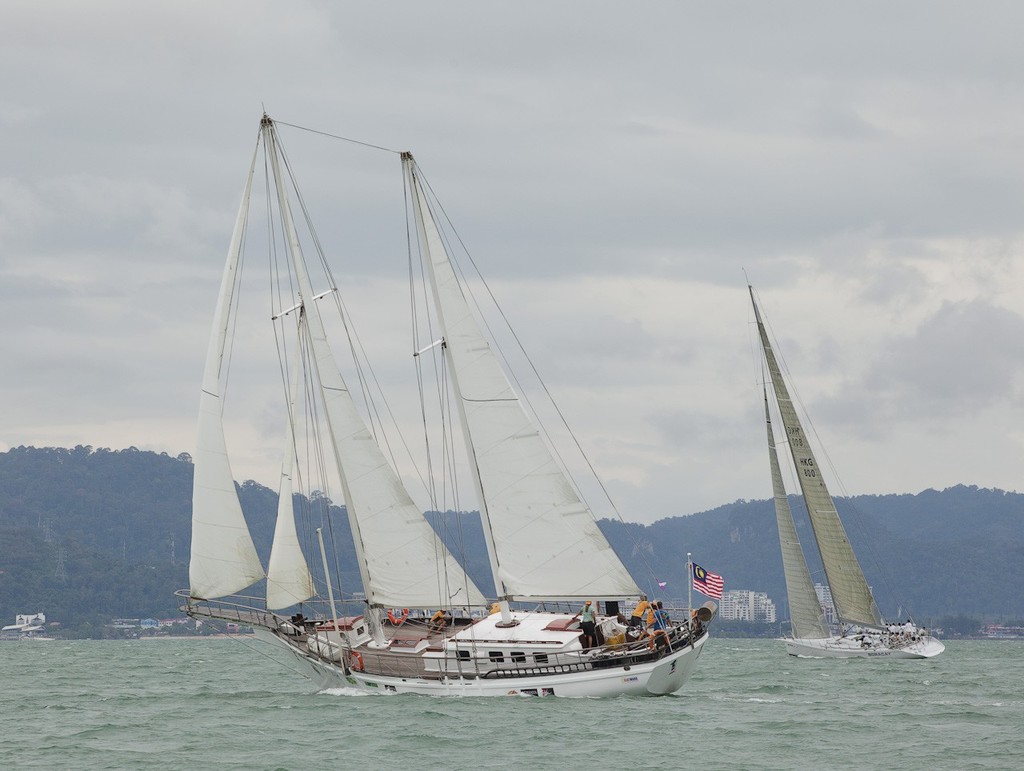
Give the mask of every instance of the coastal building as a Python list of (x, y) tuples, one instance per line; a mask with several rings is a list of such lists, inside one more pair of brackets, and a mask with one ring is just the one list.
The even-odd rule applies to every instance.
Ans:
[(827, 584), (815, 583), (814, 588), (820, 605), (824, 614), (826, 622), (830, 627), (834, 627), (838, 625), (838, 617), (832, 597), (831, 590)]
[(719, 608), (719, 616), (723, 621), (736, 620), (767, 623), (775, 623), (777, 619), (776, 607), (773, 601), (768, 597), (766, 593), (743, 589), (724, 591)]
[(26, 639), (46, 639), (43, 633), (46, 622), (45, 614), (40, 612), (33, 614), (17, 614), (15, 624), (5, 626), (0, 629), (0, 639), (10, 640), (15, 639), (19, 640)]

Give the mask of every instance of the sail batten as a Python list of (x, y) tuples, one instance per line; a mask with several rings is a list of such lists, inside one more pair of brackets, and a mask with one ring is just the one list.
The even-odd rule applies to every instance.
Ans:
[(790, 396), (751, 287), (750, 294), (754, 309), (760, 342), (773, 388), (791, 456), (808, 512), (817, 546), (820, 553), (833, 600), (841, 620), (848, 623), (879, 627), (883, 622), (864, 575), (851, 546)]
[(499, 595), (516, 599), (615, 597), (636, 596), (640, 591), (600, 530), (589, 509), (580, 500), (520, 402), (471, 311), (430, 208), (411, 155), (404, 158), (413, 198), (413, 210), (425, 253), (425, 260), (455, 391), (479, 499), (485, 534)]

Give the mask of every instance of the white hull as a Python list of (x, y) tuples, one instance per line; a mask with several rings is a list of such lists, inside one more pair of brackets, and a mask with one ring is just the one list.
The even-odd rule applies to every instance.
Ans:
[(685, 646), (654, 661), (622, 666), (540, 676), (505, 676), (500, 678), (452, 677), (429, 679), (413, 677), (398, 677), (353, 671), (346, 674), (340, 666), (310, 654), (271, 630), (255, 627), (257, 638), (290, 651), (304, 666), (305, 672), (320, 689), (355, 687), (369, 692), (442, 696), (520, 696), (609, 697), (623, 695), (665, 695), (679, 691), (692, 674), (708, 637), (706, 633), (691, 646)]
[(934, 657), (944, 651), (944, 645), (934, 637), (927, 636), (913, 642), (892, 644), (878, 639), (867, 645), (853, 637), (840, 637), (836, 636), (822, 639), (796, 639), (788, 638), (784, 640), (787, 653), (793, 656), (819, 658), (882, 658), (921, 659)]

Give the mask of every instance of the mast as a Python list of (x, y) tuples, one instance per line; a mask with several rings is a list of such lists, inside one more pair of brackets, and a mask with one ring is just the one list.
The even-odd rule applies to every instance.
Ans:
[(820, 471), (819, 467), (796, 412), (771, 345), (754, 295), (752, 286), (748, 285), (762, 348), (785, 431), (787, 440), (832, 595), (840, 617), (845, 622), (881, 628), (883, 622)]
[(796, 530), (794, 521), (783, 481), (774, 438), (767, 394), (764, 389), (765, 414), (775, 509), (781, 549), (793, 637), (804, 639), (823, 639), (829, 637), (830, 633), (817, 597)]
[(445, 346), (444, 350), (451, 377), (481, 511), (496, 588), (502, 599), (547, 600), (599, 598), (620, 599), (637, 596), (640, 591), (610, 546), (587, 507), (582, 503), (520, 402), (470, 309), (429, 205), (414, 159), (406, 152), (403, 161), (410, 184), (414, 214)]
[[(263, 124), (276, 184), (279, 209), (286, 233), (288, 249), (297, 285), (312, 360), (310, 365), (318, 383), (339, 480), (341, 484), (367, 604), (373, 609), (388, 607), (439, 607), (449, 605), (448, 577), (458, 577), (458, 586), (467, 588), (467, 604), (483, 604), (484, 597), (439, 540), (388, 463), (356, 407), (331, 350), (299, 242), (281, 172), (274, 122), (265, 117)], [(378, 642), (384, 641), (377, 610), (370, 610), (367, 620)]]

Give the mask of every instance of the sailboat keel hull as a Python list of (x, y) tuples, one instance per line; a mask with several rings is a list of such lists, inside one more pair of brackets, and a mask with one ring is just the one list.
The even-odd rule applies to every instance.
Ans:
[(922, 659), (934, 657), (944, 651), (944, 646), (939, 640), (929, 636), (910, 643), (894, 645), (882, 642), (868, 643), (849, 637), (832, 637), (820, 639), (788, 639), (784, 640), (787, 653), (791, 656), (813, 658), (871, 658)]
[(347, 674), (339, 665), (314, 656), (267, 629), (256, 628), (257, 638), (288, 650), (303, 667), (305, 673), (319, 690), (352, 688), (384, 694), (409, 694), (458, 697), (507, 696), (544, 696), (596, 698), (622, 696), (668, 695), (681, 690), (695, 669), (704, 645), (708, 639), (707, 633), (693, 643), (651, 662), (543, 676), (461, 677), (426, 678), (414, 677), (398, 677), (350, 670)]

